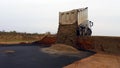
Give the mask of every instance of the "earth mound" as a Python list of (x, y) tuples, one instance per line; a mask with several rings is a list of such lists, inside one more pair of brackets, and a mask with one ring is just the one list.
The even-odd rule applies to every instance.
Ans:
[(58, 55), (67, 54), (78, 54), (80, 51), (73, 47), (69, 45), (61, 44), (54, 44), (50, 47), (46, 48), (42, 48), (42, 51), (49, 54), (60, 54)]

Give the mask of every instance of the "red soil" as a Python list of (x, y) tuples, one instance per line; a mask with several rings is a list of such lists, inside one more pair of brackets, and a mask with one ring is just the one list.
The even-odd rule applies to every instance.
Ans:
[[(93, 36), (89, 37), (78, 37), (77, 41), (77, 45), (75, 47), (79, 49), (79, 48), (83, 49), (90, 50), (97, 52), (111, 53), (114, 54), (120, 54), (119, 51), (120, 53), (120, 37), (112, 37), (98, 36)], [(47, 36), (45, 37), (39, 41), (38, 42), (38, 43), (47, 44), (48, 45), (55, 44), (57, 39), (56, 40), (56, 36)]]
[(48, 36), (44, 37), (41, 41), (40, 39), (39, 43), (50, 45), (55, 43), (56, 41), (56, 37), (49, 37)]

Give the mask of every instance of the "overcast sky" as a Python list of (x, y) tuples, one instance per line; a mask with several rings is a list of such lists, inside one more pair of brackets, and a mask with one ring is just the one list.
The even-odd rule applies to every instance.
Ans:
[(0, 31), (4, 30), (6, 31), (10, 31), (14, 30), (20, 32), (41, 33), (43, 33), (49, 31), (53, 33), (57, 33), (58, 23), (58, 15), (60, 11), (64, 11), (69, 10), (76, 9), (84, 7), (88, 7), (89, 20), (90, 20), (94, 22), (94, 27), (92, 28), (93, 32), (93, 35), (116, 36), (120, 36), (120, 0), (0, 0)]

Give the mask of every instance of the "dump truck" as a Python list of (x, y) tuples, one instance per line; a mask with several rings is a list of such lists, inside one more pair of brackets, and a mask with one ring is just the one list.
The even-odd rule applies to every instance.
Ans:
[(88, 20), (88, 7), (84, 8), (77, 9), (78, 11), (78, 24), (77, 35), (82, 36), (91, 36), (92, 32), (91, 27), (93, 26), (93, 22)]
[(57, 42), (55, 43), (65, 44), (69, 45), (74, 46), (78, 43), (75, 42), (77, 41), (77, 37), (82, 36), (91, 36), (92, 32), (91, 27), (93, 26), (93, 22), (89, 21), (88, 18), (88, 7), (85, 8), (75, 9), (67, 11), (61, 12), (59, 12), (59, 25), (57, 35)]
[[(88, 7), (84, 8), (74, 9), (72, 10), (63, 12), (59, 12), (59, 24), (64, 25), (72, 25), (76, 23), (78, 24), (75, 26), (79, 27), (75, 30), (77, 30), (77, 36), (91, 36), (92, 32), (91, 27), (93, 26), (93, 22), (88, 20)], [(68, 28), (63, 28), (66, 29)]]

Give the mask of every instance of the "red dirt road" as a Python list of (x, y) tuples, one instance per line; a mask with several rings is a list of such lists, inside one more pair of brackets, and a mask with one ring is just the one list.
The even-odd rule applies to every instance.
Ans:
[(69, 65), (64, 67), (65, 68), (120, 68), (120, 54), (119, 56), (104, 54), (98, 54), (100, 53), (96, 54), (87, 58), (77, 61)]

